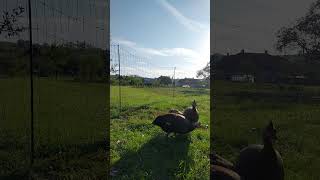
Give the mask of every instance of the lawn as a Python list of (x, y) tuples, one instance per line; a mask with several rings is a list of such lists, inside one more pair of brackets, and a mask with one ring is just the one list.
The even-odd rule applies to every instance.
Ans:
[[(212, 132), (211, 146), (214, 151), (233, 162), (235, 162), (240, 150), (249, 144), (257, 143), (261, 144), (261, 132), (263, 127), (272, 119), (277, 129), (279, 139), (275, 145), (276, 149), (280, 152), (284, 161), (285, 173), (285, 179), (296, 180), (318, 180), (320, 176), (320, 171), (318, 171), (320, 164), (320, 143), (319, 139), (320, 133), (320, 123), (319, 118), (320, 116), (319, 101), (312, 101), (312, 96), (318, 96), (320, 92), (320, 87), (315, 86), (311, 87), (263, 84), (234, 83), (219, 81), (214, 82), (215, 104), (211, 133)], [(257, 128), (253, 132), (252, 128)]]
[(210, 98), (208, 89), (190, 89), (176, 88), (174, 98), (172, 88), (147, 88), (121, 87), (122, 110), (119, 117), (119, 91), (118, 87), (111, 87), (111, 129), (110, 136), (111, 140), (110, 145), (112, 173), (113, 179), (209, 179), (209, 160), (208, 156), (209, 152), (209, 129), (197, 129), (186, 135), (179, 135), (166, 138), (166, 134), (157, 126), (151, 124), (157, 115), (167, 113), (172, 107), (181, 110), (191, 105), (194, 99), (198, 102), (199, 120), (203, 125), (209, 125), (210, 117)]
[[(34, 179), (106, 179), (108, 166), (107, 162), (106, 147), (107, 149), (108, 120), (106, 112), (107, 96), (107, 85), (100, 83), (83, 83), (64, 80), (57, 80), (45, 78), (35, 78), (34, 87), (34, 105), (35, 111), (34, 124), (35, 132), (35, 161), (32, 170), (32, 175)], [(30, 145), (29, 147), (30, 131), (30, 102), (29, 79), (17, 78), (15, 79), (0, 79), (0, 179), (10, 178), (11, 179), (25, 179), (29, 169)]]

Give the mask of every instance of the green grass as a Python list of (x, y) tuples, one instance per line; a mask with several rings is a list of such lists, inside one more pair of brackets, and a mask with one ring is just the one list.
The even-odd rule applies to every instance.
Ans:
[[(320, 123), (319, 119), (320, 115), (319, 102), (310, 101), (311, 96), (319, 94), (320, 87), (308, 87), (296, 86), (302, 88), (302, 93), (304, 97), (300, 99), (290, 98), (285, 98), (285, 95), (298, 93), (292, 86), (280, 86), (268, 84), (260, 84), (234, 83), (216, 81), (213, 86), (216, 97), (215, 108), (211, 130), (212, 134), (211, 147), (219, 154), (235, 163), (241, 149), (249, 144), (261, 143), (261, 132), (269, 120), (273, 120), (277, 129), (279, 139), (276, 143), (275, 147), (281, 154), (284, 161), (285, 173), (285, 179), (296, 180), (314, 180), (319, 179), (320, 175), (318, 169), (320, 165), (320, 143), (319, 139), (320, 133)], [(252, 132), (250, 128), (257, 128), (257, 130)], [(261, 94), (255, 97), (254, 94)]]
[[(107, 121), (106, 106), (107, 100), (106, 93), (107, 85), (95, 83), (81, 83), (68, 81), (48, 79), (41, 79), (35, 78), (34, 87), (34, 101), (35, 115), (34, 119), (35, 137), (35, 160), (32, 176), (36, 179), (50, 178), (59, 179), (99, 179), (107, 178), (107, 159), (105, 154), (108, 122)], [(29, 169), (29, 164), (30, 148), (29, 144), (30, 134), (30, 93), (29, 80), (21, 78), (19, 79), (0, 79), (0, 162), (1, 166), (0, 175), (0, 179), (8, 178), (13, 179), (25, 179)]]
[(176, 89), (174, 98), (172, 97), (173, 93), (171, 88), (144, 88), (122, 87), (122, 111), (119, 118), (119, 104), (118, 87), (111, 87), (111, 133), (110, 131), (111, 140), (110, 144), (111, 148), (111, 162), (113, 178), (116, 179), (209, 179), (209, 129), (197, 129), (187, 135), (178, 135), (175, 137), (166, 138), (166, 134), (157, 126), (151, 124), (156, 116), (167, 112), (172, 108), (182, 110), (190, 105), (194, 98), (197, 102), (200, 115), (199, 121), (205, 125), (209, 125), (210, 117), (210, 104), (209, 90), (193, 89)]

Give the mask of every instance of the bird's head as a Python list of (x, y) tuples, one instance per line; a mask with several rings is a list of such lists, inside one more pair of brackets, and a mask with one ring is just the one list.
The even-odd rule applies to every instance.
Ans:
[(197, 105), (195, 99), (192, 103), (192, 108), (195, 109), (196, 109)]
[(201, 123), (199, 122), (195, 122), (194, 124), (195, 128), (200, 128), (201, 127)]
[(277, 140), (277, 136), (276, 133), (277, 133), (272, 121), (270, 121), (268, 125), (266, 127), (263, 132), (263, 140), (265, 141), (272, 142), (276, 140)]

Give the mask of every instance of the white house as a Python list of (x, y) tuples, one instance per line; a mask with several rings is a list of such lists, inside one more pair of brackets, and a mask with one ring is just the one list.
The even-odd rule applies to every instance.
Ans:
[(236, 75), (232, 75), (231, 77), (231, 81), (240, 82), (249, 82), (254, 83), (254, 76), (249, 74), (238, 74)]

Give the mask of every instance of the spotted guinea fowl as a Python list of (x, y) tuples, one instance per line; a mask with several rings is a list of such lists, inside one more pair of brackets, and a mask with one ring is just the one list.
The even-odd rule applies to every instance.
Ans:
[(196, 101), (194, 100), (192, 104), (192, 107), (190, 107), (184, 110), (183, 114), (186, 118), (192, 122), (197, 122), (199, 119), (199, 113), (198, 113)]
[(222, 166), (216, 165), (211, 165), (211, 180), (241, 180), (241, 177), (234, 171), (230, 169), (226, 168)]
[(174, 113), (168, 113), (170, 114), (161, 115), (156, 118), (153, 122), (152, 124), (156, 125), (162, 128), (162, 130), (166, 132), (167, 133), (167, 137), (170, 133), (175, 133), (184, 134), (188, 133), (194, 130), (195, 128), (200, 127), (200, 123), (198, 122), (193, 123), (186, 119), (183, 115)]
[(284, 180), (284, 173), (283, 162), (281, 157), (278, 151), (274, 149), (273, 145), (273, 141), (277, 139), (276, 135), (276, 131), (273, 125), (272, 120), (264, 130), (262, 136), (264, 145), (251, 145), (243, 149), (241, 152), (235, 167), (239, 175), (245, 180)]
[(210, 162), (213, 164), (217, 165), (233, 170), (235, 170), (234, 164), (222, 157), (215, 153), (211, 153), (210, 156)]
[(170, 111), (169, 109), (169, 113), (174, 113), (182, 115), (184, 114), (180, 111), (175, 109), (171, 109)]
[(211, 168), (210, 166), (211, 174), (211, 178), (209, 179), (216, 180), (241, 180), (240, 176), (234, 171), (234, 167), (232, 163), (218, 155), (214, 153), (210, 154), (210, 162)]

